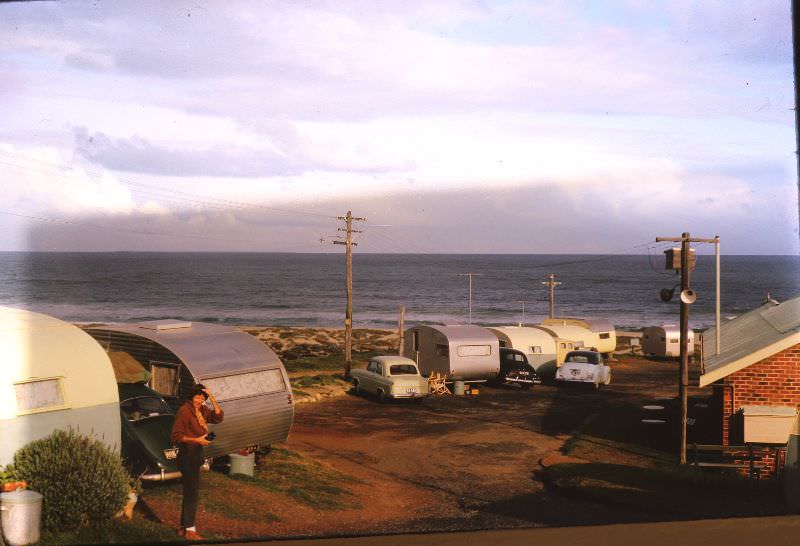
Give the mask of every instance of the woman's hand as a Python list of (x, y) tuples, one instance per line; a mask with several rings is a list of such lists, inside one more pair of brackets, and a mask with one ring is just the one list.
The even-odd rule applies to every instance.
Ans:
[(201, 436), (193, 439), (194, 441), (202, 446), (206, 446), (210, 444), (211, 443), (205, 436)]

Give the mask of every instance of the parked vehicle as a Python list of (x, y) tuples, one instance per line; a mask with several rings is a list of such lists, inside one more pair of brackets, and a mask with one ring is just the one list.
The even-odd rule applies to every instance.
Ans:
[(388, 399), (421, 398), (429, 394), (428, 381), (420, 375), (418, 368), (413, 360), (399, 356), (379, 356), (371, 359), (365, 369), (356, 369), (351, 372), (354, 392), (375, 394), (382, 402)]
[(175, 414), (164, 398), (143, 383), (121, 383), (117, 385), (119, 390), (122, 439), (121, 454), (132, 475), (140, 476), (144, 479), (172, 479), (180, 476), (176, 464), (177, 448), (172, 448), (170, 436)]
[(500, 348), (500, 372), (498, 379), (498, 383), (507, 383), (518, 384), (526, 389), (535, 384), (541, 384), (541, 379), (522, 351), (506, 348)]
[(601, 354), (597, 351), (583, 350), (569, 352), (563, 364), (556, 372), (555, 380), (562, 385), (569, 382), (593, 384), (595, 389), (599, 389), (602, 385), (608, 385), (611, 381), (611, 370), (609, 366), (605, 365)]

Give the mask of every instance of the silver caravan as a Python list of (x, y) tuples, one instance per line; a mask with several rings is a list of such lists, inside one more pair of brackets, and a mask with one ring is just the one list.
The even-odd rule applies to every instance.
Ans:
[[(675, 358), (680, 357), (680, 329), (677, 325), (671, 324), (667, 324), (660, 326), (653, 326), (644, 328), (642, 338), (642, 350), (644, 354), (658, 357)], [(688, 331), (687, 348), (690, 355), (694, 352), (694, 333), (690, 328)]]
[(149, 387), (161, 395), (171, 405), (176, 408), (185, 400), (193, 385), (201, 382), (214, 393), (225, 413), (225, 420), (220, 424), (210, 426), (216, 434), (216, 440), (204, 449), (207, 457), (215, 457), (233, 453), (252, 445), (266, 445), (287, 439), (294, 416), (293, 398), (288, 376), (281, 361), (272, 350), (254, 337), (229, 326), (205, 323), (170, 320), (160, 320), (131, 324), (109, 324), (89, 327), (85, 330), (108, 352), (121, 351), (129, 354), (150, 372)]
[(422, 325), (407, 329), (404, 336), (403, 356), (416, 361), (422, 375), (427, 376), (435, 372), (445, 375), (450, 380), (483, 380), (496, 378), (500, 370), (499, 345), (497, 337), (485, 328), (473, 325)]

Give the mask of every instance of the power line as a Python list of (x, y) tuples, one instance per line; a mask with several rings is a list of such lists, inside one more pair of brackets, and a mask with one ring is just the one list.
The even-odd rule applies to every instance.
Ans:
[[(132, 180), (128, 177), (115, 174), (114, 177), (130, 190), (134, 192), (146, 193), (155, 191), (164, 194), (177, 194), (171, 197), (174, 200), (198, 203), (236, 208), (250, 208), (266, 210), (288, 214), (310, 216), (332, 219), (336, 216), (301, 210), (276, 207), (244, 201), (213, 197), (186, 191), (163, 188), (154, 185)], [(74, 173), (75, 167), (66, 164), (50, 162), (35, 158), (23, 158), (27, 161), (34, 162), (49, 168), (51, 173), (62, 178), (70, 179), (86, 184), (95, 184), (85, 179), (60, 172), (66, 170)], [(0, 164), (25, 171), (30, 175), (37, 176), (38, 174), (27, 166), (0, 161)], [(86, 172), (101, 176), (105, 173), (96, 169), (86, 168)], [(0, 149), (1, 154), (16, 160), (20, 157)]]

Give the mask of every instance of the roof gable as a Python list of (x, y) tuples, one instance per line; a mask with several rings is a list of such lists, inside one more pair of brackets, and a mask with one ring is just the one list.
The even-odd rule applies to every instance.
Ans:
[(705, 331), (703, 343), (704, 370), (699, 379), (699, 387), (707, 385), (792, 346), (800, 342), (800, 295), (780, 304), (768, 303), (735, 318), (721, 325), (720, 331), (721, 345), (721, 353), (716, 355), (715, 328)]

